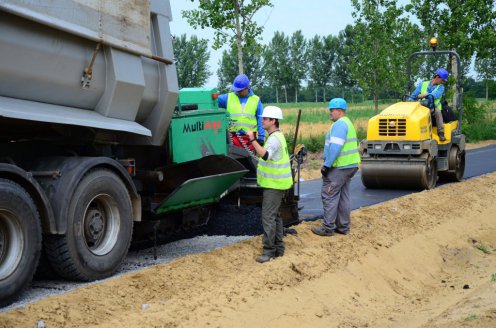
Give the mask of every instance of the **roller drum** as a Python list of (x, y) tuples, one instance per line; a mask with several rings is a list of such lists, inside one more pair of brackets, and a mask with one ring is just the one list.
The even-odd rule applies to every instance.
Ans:
[(437, 168), (435, 160), (425, 161), (403, 161), (399, 160), (395, 161), (385, 160), (363, 160), (361, 167), (361, 175), (362, 183), (368, 188), (383, 189), (381, 188), (396, 189), (430, 189), (435, 186), (437, 179)]

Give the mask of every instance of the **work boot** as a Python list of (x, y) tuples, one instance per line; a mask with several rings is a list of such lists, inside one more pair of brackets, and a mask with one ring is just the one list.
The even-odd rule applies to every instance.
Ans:
[(269, 261), (273, 259), (274, 257), (275, 256), (264, 255), (266, 254), (259, 256), (255, 260), (259, 263), (264, 263)]
[(344, 231), (338, 230), (336, 228), (335, 232), (339, 234), (346, 235), (350, 234), (349, 233), (349, 230)]
[(316, 234), (320, 236), (332, 236), (334, 235), (334, 231), (330, 230), (326, 230), (325, 228), (321, 227), (312, 227), (311, 230), (314, 234)]
[(444, 135), (444, 133), (439, 133), (439, 137), (440, 141), (446, 141), (446, 139)]

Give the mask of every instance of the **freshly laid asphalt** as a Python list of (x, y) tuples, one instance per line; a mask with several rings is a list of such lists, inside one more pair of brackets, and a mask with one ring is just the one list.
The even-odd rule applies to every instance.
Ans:
[[(362, 207), (369, 206), (419, 191), (410, 190), (393, 189), (369, 189), (365, 188), (361, 181), (360, 171), (358, 171), (351, 182), (352, 209), (357, 209)], [(464, 179), (468, 179), (496, 171), (496, 145), (492, 145), (480, 148), (468, 150), (466, 154), (466, 162)], [(322, 183), (321, 179), (302, 181), (300, 188), (300, 196), (299, 207), (302, 209), (299, 211), (300, 219), (309, 220), (319, 217), (323, 215), (323, 209), (320, 196)]]

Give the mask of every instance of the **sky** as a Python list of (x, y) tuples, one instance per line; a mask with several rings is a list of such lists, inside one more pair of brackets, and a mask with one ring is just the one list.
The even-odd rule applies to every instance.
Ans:
[[(254, 17), (256, 22), (264, 28), (261, 44), (268, 44), (276, 31), (284, 32), (287, 35), (291, 35), (299, 29), (308, 40), (316, 35), (336, 35), (345, 28), (347, 24), (353, 24), (351, 0), (308, 0), (304, 1), (294, 0), (272, 0), (273, 7), (266, 7), (261, 9)], [(181, 11), (195, 9), (199, 1), (192, 2), (189, 0), (170, 0), (173, 19), (170, 25), (172, 34), (177, 36), (185, 34), (189, 37), (195, 35), (202, 39), (213, 40), (214, 33), (214, 29), (194, 29), (182, 18)], [(212, 86), (216, 86), (218, 81), (216, 72), (223, 48), (217, 51), (210, 49), (211, 58), (208, 64), (212, 75), (205, 85)], [(213, 41), (209, 41), (209, 47), (213, 46)]]

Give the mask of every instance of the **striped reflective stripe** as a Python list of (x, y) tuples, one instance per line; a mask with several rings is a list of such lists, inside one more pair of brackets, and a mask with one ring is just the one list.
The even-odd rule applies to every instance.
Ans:
[(262, 166), (274, 168), (281, 168), (290, 167), (290, 163), (279, 164), (269, 163), (271, 162), (260, 161), (259, 165), (260, 164)]
[(265, 178), (275, 179), (279, 179), (292, 178), (292, 174), (291, 173), (283, 174), (271, 174), (264, 172), (263, 172), (258, 169), (257, 172), (257, 174)]
[(356, 142), (357, 140), (357, 138), (350, 138), (345, 140), (347, 141), (345, 142)]
[(346, 151), (342, 151), (340, 152), (340, 156), (344, 156), (356, 153), (358, 153), (358, 149), (351, 149), (353, 150)]
[(343, 145), (345, 142), (345, 140), (341, 138), (333, 137), (330, 138), (330, 143), (341, 145)]
[(256, 125), (249, 124), (245, 123), (233, 122), (233, 125), (237, 127), (245, 127), (250, 128), (252, 129), (256, 127)]
[(237, 113), (233, 114), (230, 114), (231, 117), (244, 117), (252, 119), (256, 119), (256, 116), (254, 115), (249, 114), (245, 113)]

